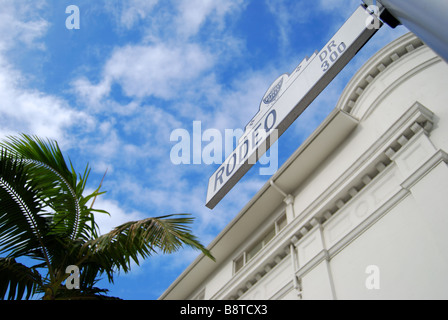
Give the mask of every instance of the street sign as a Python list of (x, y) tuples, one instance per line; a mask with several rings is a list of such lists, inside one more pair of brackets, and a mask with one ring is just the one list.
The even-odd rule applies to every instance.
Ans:
[(381, 26), (381, 22), (367, 10), (364, 6), (360, 6), (325, 46), (320, 51), (315, 53), (309, 58), (304, 59), (292, 73), (280, 76), (271, 86), (262, 100), (259, 111), (246, 127), (237, 147), (226, 160), (210, 178), (208, 186), (206, 204), (208, 208), (213, 209), (283, 133), (326, 87), (378, 30)]

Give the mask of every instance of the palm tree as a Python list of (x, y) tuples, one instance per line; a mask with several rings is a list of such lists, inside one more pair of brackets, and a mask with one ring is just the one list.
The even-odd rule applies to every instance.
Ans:
[[(101, 275), (106, 274), (109, 282), (113, 283), (115, 271), (129, 272), (132, 260), (137, 263), (157, 253), (167, 254), (175, 252), (186, 246), (202, 251), (205, 255), (214, 260), (213, 256), (204, 247), (191, 232), (190, 225), (194, 219), (188, 214), (170, 215), (126, 223), (117, 227), (107, 234), (100, 235), (94, 216), (96, 212), (109, 213), (92, 208), (95, 198), (102, 194), (99, 188), (89, 195), (84, 194), (90, 170), (88, 164), (83, 174), (77, 175), (71, 163), (69, 168), (56, 141), (42, 140), (34, 136), (22, 135), (18, 137), (10, 137), (0, 144), (0, 299), (28, 299), (38, 293), (43, 294), (43, 299), (74, 299), (107, 298), (104, 290), (94, 287)], [(80, 271), (80, 290), (70, 290), (62, 284), (70, 276), (66, 272), (67, 266), (77, 266)], [(30, 258), (36, 263), (30, 268), (16, 260), (25, 257)]]

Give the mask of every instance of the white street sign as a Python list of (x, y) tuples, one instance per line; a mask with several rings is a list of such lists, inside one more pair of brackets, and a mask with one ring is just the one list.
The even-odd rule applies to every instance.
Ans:
[(364, 6), (360, 6), (325, 46), (321, 51), (302, 61), (299, 65), (290, 75), (285, 74), (278, 78), (268, 90), (260, 105), (260, 110), (246, 127), (245, 132), (235, 150), (209, 179), (206, 204), (208, 208), (213, 209), (260, 158), (278, 138), (297, 118), (328, 85), (334, 78), (378, 30), (381, 25), (379, 21), (366, 10)]

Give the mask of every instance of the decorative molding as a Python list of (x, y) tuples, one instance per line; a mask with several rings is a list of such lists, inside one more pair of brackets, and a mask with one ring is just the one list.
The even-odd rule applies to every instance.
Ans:
[[(309, 222), (314, 218), (322, 223), (331, 218), (334, 214), (367, 185), (392, 162), (391, 158), (402, 146), (398, 142), (403, 135), (407, 136), (409, 140), (421, 127), (428, 135), (433, 126), (434, 118), (433, 113), (418, 102), (416, 102), (370, 147), (368, 151), (363, 154), (323, 192), (307, 207), (295, 218), (305, 222)], [(309, 224), (305, 223), (304, 228), (309, 230), (313, 227)]]
[(448, 153), (442, 150), (437, 150), (432, 157), (431, 157), (416, 170), (404, 181), (403, 181), (401, 185), (403, 189), (409, 190), (428, 173), (435, 167), (442, 162), (448, 165)]
[[(309, 207), (292, 221), (288, 221), (288, 225), (255, 257), (218, 292), (214, 295), (212, 299), (243, 299), (251, 290), (255, 289), (257, 283), (263, 279), (273, 270), (283, 262), (286, 257), (290, 257), (289, 244), (294, 243), (298, 254), (296, 264), (298, 268), (295, 273), (299, 280), (324, 260), (329, 260), (336, 254), (384, 215), (399, 201), (408, 195), (409, 191), (401, 185), (400, 178), (397, 174), (397, 166), (394, 161), (400, 153), (407, 149), (421, 135), (429, 136), (434, 124), (434, 114), (422, 105), (417, 102), (370, 148), (369, 152), (361, 157)], [(344, 219), (343, 214), (348, 214), (349, 208), (355, 219), (348, 224), (335, 219)], [(340, 222), (339, 235), (331, 235), (330, 224), (334, 224), (333, 229)], [(444, 160), (448, 159), (447, 153), (440, 153)], [(369, 192), (369, 198), (364, 198), (365, 192)]]
[(404, 57), (425, 45), (421, 40), (411, 33), (408, 33), (384, 48), (368, 61), (354, 76), (347, 86), (338, 103), (338, 107), (351, 115), (359, 99), (369, 86), (373, 83), (376, 78), (393, 64), (396, 63)]

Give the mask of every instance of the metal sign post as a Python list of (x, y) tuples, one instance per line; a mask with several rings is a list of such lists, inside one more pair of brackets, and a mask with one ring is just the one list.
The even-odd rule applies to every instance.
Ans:
[(309, 58), (303, 60), (300, 64), (290, 75), (284, 74), (274, 82), (267, 92), (261, 103), (259, 112), (247, 126), (244, 134), (235, 150), (209, 179), (206, 204), (208, 208), (213, 209), (269, 148), (326, 87), (378, 30), (382, 24), (365, 6), (360, 6), (325, 46)]

